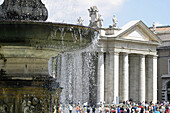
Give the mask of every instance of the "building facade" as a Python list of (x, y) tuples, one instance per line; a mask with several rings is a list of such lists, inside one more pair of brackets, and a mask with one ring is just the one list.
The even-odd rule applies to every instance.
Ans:
[(170, 101), (170, 26), (160, 26), (155, 28), (155, 32), (159, 37), (162, 41), (162, 44), (157, 48), (158, 52), (158, 100), (169, 101)]
[(118, 100), (121, 102), (126, 101), (130, 99), (137, 102), (150, 101), (157, 102), (157, 53), (156, 48), (162, 41), (151, 31), (148, 28), (142, 21), (131, 21), (120, 29), (110, 28), (101, 30), (101, 35), (98, 43), (98, 88), (97, 92), (98, 96), (98, 102), (104, 101), (107, 103), (111, 103), (112, 101), (116, 102)]

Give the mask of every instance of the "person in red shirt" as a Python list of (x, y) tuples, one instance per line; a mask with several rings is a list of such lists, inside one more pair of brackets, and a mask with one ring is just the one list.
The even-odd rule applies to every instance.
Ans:
[(76, 110), (77, 113), (79, 113), (80, 108), (79, 105), (77, 105)]
[(166, 113), (169, 113), (169, 109), (167, 105)]

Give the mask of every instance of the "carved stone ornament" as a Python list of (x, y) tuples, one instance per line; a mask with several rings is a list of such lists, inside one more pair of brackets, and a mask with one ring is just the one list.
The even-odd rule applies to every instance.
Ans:
[(84, 21), (80, 16), (77, 20), (77, 24), (79, 25), (83, 25), (83, 21)]
[(0, 20), (28, 20), (45, 21), (48, 17), (48, 12), (45, 6), (41, 1), (42, 0), (4, 0), (3, 4), (1, 5), (0, 6)]

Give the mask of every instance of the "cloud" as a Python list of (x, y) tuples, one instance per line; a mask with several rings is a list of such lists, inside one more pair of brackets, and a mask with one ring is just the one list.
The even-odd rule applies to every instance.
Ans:
[(164, 26), (158, 22), (155, 22), (155, 25), (158, 26)]
[(89, 21), (89, 15), (88, 10), (91, 6), (95, 6), (94, 5), (98, 7), (100, 13), (104, 18), (108, 16), (113, 15), (113, 12), (117, 11), (123, 4), (126, 0), (61, 0), (42, 0), (42, 1), (46, 6), (49, 11), (49, 17), (48, 21), (53, 21), (62, 22), (64, 20), (65, 22), (72, 23), (76, 23), (78, 17), (80, 16), (84, 19), (84, 23), (87, 25)]
[[(88, 9), (92, 6), (97, 6), (101, 15), (105, 18), (106, 17), (110, 15), (113, 15), (113, 12), (117, 11), (123, 4), (123, 3), (128, 0), (42, 0), (42, 1), (45, 5), (47, 8), (49, 13), (49, 17), (47, 21), (60, 22), (64, 21), (68, 23), (75, 23), (77, 22), (77, 18), (80, 16), (84, 19), (84, 23), (87, 25), (89, 21), (89, 16)], [(0, 4), (1, 3), (5, 0), (0, 0)]]

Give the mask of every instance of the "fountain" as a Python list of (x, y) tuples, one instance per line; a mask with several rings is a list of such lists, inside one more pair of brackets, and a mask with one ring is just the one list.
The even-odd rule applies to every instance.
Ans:
[(4, 113), (51, 113), (57, 109), (61, 91), (62, 89), (60, 86), (59, 81), (57, 81), (57, 73), (52, 65), (53, 63), (53, 57), (57, 56), (59, 53), (67, 51), (73, 51), (78, 49), (82, 49), (86, 47), (91, 44), (96, 35), (96, 31), (93, 29), (88, 27), (75, 25), (58, 23), (44, 22), (48, 16), (48, 12), (41, 0), (4, 0), (3, 4), (0, 7), (0, 110)]

